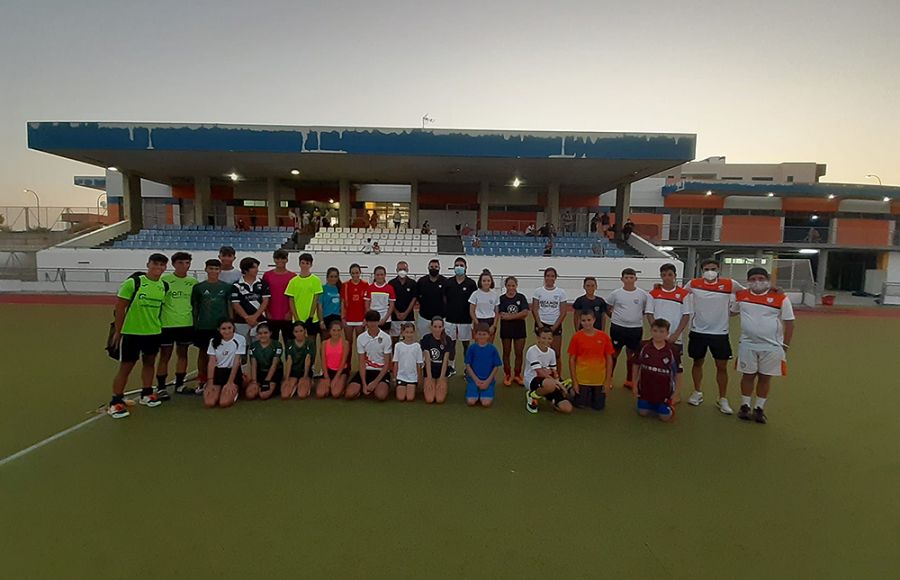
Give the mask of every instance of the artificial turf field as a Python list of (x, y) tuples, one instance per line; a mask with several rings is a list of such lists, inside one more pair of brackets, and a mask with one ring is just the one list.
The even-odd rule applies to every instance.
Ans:
[[(673, 425), (636, 417), (630, 393), (616, 388), (605, 412), (579, 411), (569, 418), (543, 407), (536, 417), (526, 413), (521, 388), (501, 388), (494, 409), (466, 408), (460, 378), (453, 379), (447, 405), (328, 401), (240, 402), (231, 410), (204, 410), (199, 398), (180, 398), (157, 409), (135, 408), (127, 420), (101, 419), (0, 467), (0, 578), (52, 578), (487, 577), (500, 578), (897, 578), (900, 525), (900, 424), (894, 399), (900, 380), (899, 318), (800, 314), (787, 378), (776, 380), (768, 407), (769, 425), (746, 424), (715, 411), (712, 369), (707, 368), (706, 403), (698, 409), (681, 404)], [(0, 305), (3, 382), (0, 391), (0, 459), (81, 421), (107, 399), (115, 365), (101, 350), (110, 316), (109, 306)], [(737, 374), (731, 373), (731, 404), (738, 406)]]

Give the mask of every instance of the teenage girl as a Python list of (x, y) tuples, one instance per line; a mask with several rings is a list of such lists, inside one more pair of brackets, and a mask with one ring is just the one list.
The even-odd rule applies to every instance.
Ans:
[(535, 335), (545, 325), (553, 331), (552, 346), (559, 362), (561, 354), (562, 325), (567, 313), (566, 308), (567, 295), (563, 289), (556, 287), (556, 282), (558, 275), (556, 269), (552, 267), (547, 267), (544, 272), (544, 284), (534, 292), (532, 303), (532, 309), (535, 325)]
[[(520, 385), (524, 385), (524, 380), (522, 374), (525, 342), (527, 334), (526, 325), (526, 320), (529, 314), (529, 306), (526, 297), (517, 291), (518, 282), (516, 277), (510, 276), (505, 279), (504, 285), (506, 292), (500, 296), (499, 301), (500, 336), (502, 345), (502, 359), (504, 367), (504, 386), (510, 386), (513, 380)], [(513, 352), (515, 356), (515, 363), (511, 365)]]
[(493, 342), (496, 331), (496, 326), (498, 318), (499, 299), (497, 293), (494, 289), (495, 285), (493, 278), (489, 270), (484, 270), (481, 274), (478, 280), (478, 290), (471, 295), (469, 299), (470, 309), (470, 314), (473, 324), (473, 337), (475, 325), (482, 323), (489, 325), (490, 342)]
[(336, 399), (343, 397), (349, 366), (350, 347), (345, 339), (343, 323), (339, 320), (332, 320), (328, 328), (329, 334), (327, 339), (322, 341), (320, 347), (320, 358), (323, 374), (317, 385), (316, 392), (316, 397), (320, 399), (330, 396)]
[(439, 316), (435, 316), (431, 322), (431, 332), (422, 338), (420, 343), (423, 353), (424, 364), (423, 373), (423, 387), (425, 402), (442, 404), (446, 399), (448, 388), (447, 371), (449, 362), (450, 342), (444, 331), (444, 320)]
[(300, 399), (306, 399), (311, 393), (311, 371), (315, 356), (315, 343), (308, 340), (308, 335), (303, 321), (296, 321), (293, 327), (293, 339), (288, 341), (285, 347), (284, 381), (281, 388), (281, 399), (286, 400), (292, 398), (296, 392)]
[(220, 323), (218, 327), (219, 335), (211, 340), (207, 350), (209, 360), (207, 372), (208, 382), (203, 392), (205, 407), (210, 408), (218, 406), (224, 408), (232, 406), (237, 400), (243, 384), (243, 375), (241, 371), (242, 356), (246, 353), (246, 344), (243, 336), (236, 334), (233, 322), (226, 320)]
[(349, 281), (341, 285), (340, 295), (341, 301), (341, 316), (345, 324), (344, 330), (346, 340), (351, 344), (355, 344), (355, 340), (364, 329), (365, 303), (365, 296), (368, 290), (368, 282), (361, 280), (361, 265), (353, 263), (350, 267), (349, 272), (351, 277)]

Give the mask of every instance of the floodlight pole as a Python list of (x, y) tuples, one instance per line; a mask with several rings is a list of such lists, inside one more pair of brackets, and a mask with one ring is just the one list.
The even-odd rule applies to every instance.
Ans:
[[(34, 196), (36, 201), (37, 221), (37, 227), (39, 228), (41, 227), (40, 214), (40, 202), (38, 194), (33, 190), (29, 189), (25, 189), (23, 193), (30, 193)], [(28, 218), (28, 212), (26, 208), (26, 228), (29, 229)]]

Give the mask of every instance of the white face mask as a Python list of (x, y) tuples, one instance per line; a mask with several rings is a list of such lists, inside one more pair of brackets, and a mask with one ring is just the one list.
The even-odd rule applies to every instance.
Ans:
[(710, 282), (715, 281), (718, 277), (718, 272), (714, 270), (703, 270), (702, 276), (705, 280)]
[(409, 273), (405, 270), (398, 270), (398, 272), (397, 273), (399, 278), (406, 278), (408, 274)]
[(753, 281), (748, 283), (750, 289), (755, 293), (759, 294), (764, 293), (768, 291), (770, 287), (770, 281)]
[(459, 276), (463, 276), (466, 272), (466, 268), (462, 266), (455, 266), (454, 271), (455, 275)]

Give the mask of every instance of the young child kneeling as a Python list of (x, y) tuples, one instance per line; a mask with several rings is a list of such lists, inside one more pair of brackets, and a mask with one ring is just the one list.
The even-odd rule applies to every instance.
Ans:
[(490, 335), (490, 327), (485, 323), (478, 323), (475, 327), (475, 344), (469, 346), (466, 351), (465, 356), (467, 385), (466, 392), (466, 401), (469, 406), (475, 406), (479, 401), (483, 407), (491, 407), (495, 394), (495, 376), (502, 363), (499, 353), (494, 345), (489, 343)]
[(634, 376), (638, 378), (634, 393), (637, 399), (637, 413), (642, 416), (656, 416), (663, 421), (670, 421), (674, 416), (674, 408), (670, 400), (675, 392), (678, 363), (676, 349), (668, 342), (670, 323), (664, 319), (658, 318), (651, 323), (651, 340), (644, 342), (634, 361)]
[(567, 381), (560, 381), (557, 369), (556, 353), (551, 347), (554, 336), (553, 330), (547, 326), (538, 329), (538, 342), (527, 350), (525, 363), (526, 409), (531, 413), (537, 413), (539, 409), (538, 403), (541, 397), (550, 400), (557, 411), (567, 414), (572, 413), (573, 407), (567, 396)]

